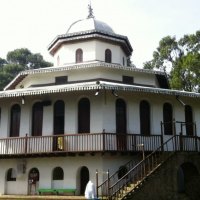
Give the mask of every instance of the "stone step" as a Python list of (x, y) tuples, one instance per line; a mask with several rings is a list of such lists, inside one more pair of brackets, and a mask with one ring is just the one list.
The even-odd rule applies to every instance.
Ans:
[(23, 200), (21, 199), (26, 200), (41, 200), (39, 199), (48, 200), (83, 200), (83, 199), (85, 200), (85, 197), (83, 196), (65, 196), (49, 195), (0, 195), (0, 200), (2, 199), (3, 200), (16, 200), (18, 199)]

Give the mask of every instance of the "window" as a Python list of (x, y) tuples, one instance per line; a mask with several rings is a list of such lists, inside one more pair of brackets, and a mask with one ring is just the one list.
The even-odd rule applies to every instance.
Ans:
[(65, 106), (63, 101), (61, 100), (59, 100), (55, 102), (54, 107), (54, 133), (55, 135), (60, 134), (64, 134), (64, 120)]
[[(65, 105), (63, 101), (61, 100), (59, 100), (55, 102), (54, 107), (54, 123), (53, 121), (54, 129), (54, 135), (60, 135), (64, 134), (65, 118)], [(53, 140), (53, 150), (57, 151), (58, 150), (63, 150), (64, 148), (64, 140), (62, 136), (58, 136), (60, 137), (54, 137)]]
[(163, 114), (164, 130), (164, 134), (167, 135), (172, 135), (173, 133), (173, 115), (172, 117), (173, 113), (171, 104), (167, 103), (166, 102), (163, 106)]
[(85, 98), (83, 98), (79, 101), (78, 106), (78, 133), (89, 133), (90, 131), (90, 103), (89, 99)]
[(128, 84), (133, 84), (134, 80), (133, 77), (129, 76), (122, 76), (122, 82)]
[(126, 104), (123, 99), (117, 99), (116, 102), (116, 126), (117, 148), (119, 151), (122, 150), (126, 150), (126, 142), (127, 138), (126, 137), (127, 129), (126, 112)]
[(140, 130), (142, 135), (150, 135), (150, 106), (148, 102), (144, 100), (143, 99), (140, 103)]
[(112, 62), (112, 53), (110, 49), (106, 49), (105, 52), (105, 62), (110, 63)]
[(121, 179), (128, 171), (127, 167), (125, 166), (120, 166), (118, 172), (118, 179)]
[(34, 104), (32, 108), (32, 136), (42, 136), (43, 119), (43, 104), (40, 102), (38, 102)]
[(61, 57), (57, 56), (57, 66), (61, 65), (60, 64), (60, 58)]
[(6, 180), (9, 181), (16, 181), (16, 173), (15, 169), (11, 168), (7, 171), (7, 173)]
[(1, 124), (1, 107), (0, 109), (0, 126)]
[(57, 85), (66, 84), (68, 81), (68, 76), (61, 76), (59, 77), (55, 77), (55, 84)]
[(56, 167), (55, 169), (54, 167), (53, 174), (53, 180), (64, 180), (64, 173), (62, 168), (60, 167)]
[(185, 116), (186, 130), (186, 135), (190, 135), (190, 136), (194, 135), (193, 122), (193, 114), (192, 107), (188, 105), (186, 105), (185, 108)]
[(76, 63), (80, 63), (83, 62), (83, 53), (82, 49), (77, 49), (76, 52)]
[(126, 125), (126, 102), (125, 104), (124, 100), (120, 99), (117, 99), (116, 102), (116, 132), (119, 133), (125, 134), (127, 132), (126, 128), (127, 130)]
[(123, 67), (125, 64), (125, 58), (123, 56), (122, 60), (123, 62)]
[(10, 120), (10, 137), (17, 137), (19, 136), (20, 128), (20, 123), (21, 109), (19, 105), (18, 104), (14, 104), (16, 105), (13, 105), (11, 109)]

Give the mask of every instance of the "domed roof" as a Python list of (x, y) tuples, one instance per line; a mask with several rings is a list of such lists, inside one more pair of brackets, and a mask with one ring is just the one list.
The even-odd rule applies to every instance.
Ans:
[(94, 17), (90, 17), (82, 20), (79, 20), (71, 24), (71, 25), (67, 31), (67, 35), (68, 34), (79, 32), (83, 32), (91, 30), (94, 30), (100, 32), (104, 32), (108, 33), (115, 34), (113, 30), (110, 26), (105, 23), (95, 19)]
[(93, 8), (92, 10), (91, 5), (92, 4), (88, 5), (89, 10), (89, 14), (87, 18), (85, 19), (79, 20), (72, 23), (68, 29), (66, 34), (59, 35), (52, 41), (48, 47), (50, 54), (54, 55), (57, 50), (61, 45), (62, 44), (70, 41), (74, 41), (85, 40), (96, 38), (105, 40), (115, 42), (122, 46), (127, 55), (131, 55), (131, 54), (133, 50), (131, 45), (127, 37), (122, 35), (116, 34), (110, 26), (102, 21), (96, 20), (93, 14)]

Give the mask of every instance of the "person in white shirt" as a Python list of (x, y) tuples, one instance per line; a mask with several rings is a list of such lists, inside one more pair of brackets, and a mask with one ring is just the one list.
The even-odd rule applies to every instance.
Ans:
[(89, 181), (86, 186), (85, 193), (85, 198), (88, 199), (94, 199), (95, 197), (95, 187), (93, 183), (91, 183), (93, 182), (89, 180)]

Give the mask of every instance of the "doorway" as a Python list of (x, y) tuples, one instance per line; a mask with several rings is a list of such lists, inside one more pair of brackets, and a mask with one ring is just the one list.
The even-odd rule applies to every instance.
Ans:
[(184, 193), (188, 196), (193, 198), (191, 199), (198, 199), (200, 195), (200, 188), (199, 184), (200, 180), (200, 175), (198, 171), (198, 170), (194, 164), (190, 162), (185, 162), (187, 163), (183, 163), (179, 168), (177, 174), (178, 192), (180, 193)]
[(83, 166), (80, 171), (80, 195), (84, 195), (86, 186), (89, 180), (89, 171), (87, 167)]
[(28, 194), (31, 195), (35, 195), (37, 192), (39, 185), (39, 170), (36, 168), (32, 168), (29, 173), (28, 178)]
[(121, 99), (117, 99), (116, 102), (116, 128), (117, 144), (117, 150), (126, 150), (127, 146), (126, 144), (127, 136), (126, 138), (127, 129), (126, 112), (126, 103)]
[[(65, 118), (65, 105), (63, 101), (61, 100), (59, 100), (55, 102), (54, 107), (54, 123), (53, 121), (54, 129), (54, 133), (53, 146), (53, 150), (55, 151), (59, 151), (64, 150), (64, 137), (62, 135), (64, 134)], [(58, 136), (59, 135), (61, 136)]]

